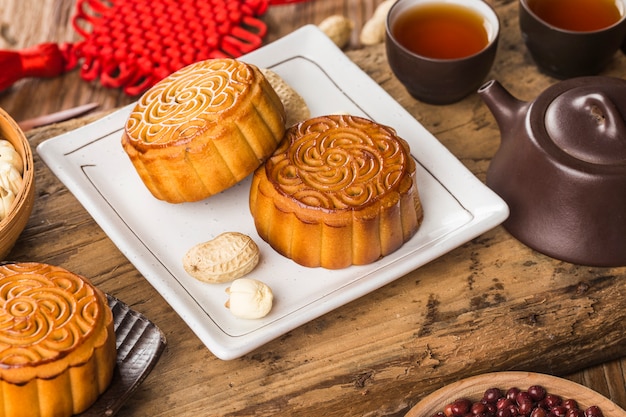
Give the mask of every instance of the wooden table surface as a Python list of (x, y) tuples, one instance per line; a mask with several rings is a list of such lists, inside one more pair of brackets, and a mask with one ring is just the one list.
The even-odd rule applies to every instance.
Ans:
[[(533, 370), (563, 376), (597, 390), (626, 409), (626, 268), (600, 268), (574, 265), (547, 257), (526, 248), (500, 226), (376, 291), (308, 323), (238, 359), (227, 361), (218, 360), (116, 247), (75, 198), (36, 155), (37, 198), (32, 216), (9, 259), (52, 263), (91, 278), (95, 284), (157, 323), (169, 341), (157, 366), (119, 412), (124, 416), (272, 415), (379, 416), (402, 416), (423, 396), (446, 383), (469, 375), (498, 370)], [(499, 131), (492, 116), (476, 94), (450, 106), (430, 106), (411, 99), (389, 70), (382, 45), (362, 46), (358, 40), (358, 31), (373, 12), (380, 0), (313, 0), (305, 3), (270, 7), (264, 18), (269, 28), (266, 43), (276, 39), (305, 24), (317, 24), (331, 14), (346, 14), (356, 25), (346, 53), (432, 133), (481, 180), (499, 143)], [(101, 111), (109, 111), (136, 100), (119, 91), (83, 81), (75, 71), (52, 79), (27, 79), (0, 94), (0, 104), (16, 121), (94, 101), (101, 104)], [(17, 49), (39, 43), (72, 41), (77, 38), (68, 22), (73, 13), (74, 0), (0, 0), (0, 49)], [(491, 76), (501, 81), (513, 94), (529, 101), (557, 81), (537, 72), (523, 45), (517, 24), (517, 4), (515, 0), (492, 0), (502, 22), (502, 39)], [(102, 116), (96, 115), (28, 132), (33, 148), (45, 140)], [(626, 58), (619, 52), (605, 74), (626, 77)]]

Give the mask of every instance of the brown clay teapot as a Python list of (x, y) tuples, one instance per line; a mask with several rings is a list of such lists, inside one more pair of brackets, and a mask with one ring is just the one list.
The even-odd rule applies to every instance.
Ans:
[(578, 264), (594, 266), (626, 266), (626, 80), (601, 76), (574, 78), (559, 82), (548, 88), (532, 102), (523, 102), (512, 96), (498, 81), (490, 80), (477, 91), (494, 116), (501, 132), (501, 143), (487, 171), (487, 185), (503, 198), (510, 207), (510, 215), (503, 225), (513, 236), (530, 247), (554, 258)]

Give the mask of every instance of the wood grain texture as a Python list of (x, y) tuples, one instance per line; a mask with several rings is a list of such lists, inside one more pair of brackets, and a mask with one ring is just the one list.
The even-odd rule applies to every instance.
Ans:
[[(36, 201), (33, 215), (10, 257), (15, 260), (49, 262), (91, 278), (99, 286), (154, 321), (165, 333), (169, 344), (158, 365), (124, 407), (121, 416), (183, 416), (214, 415), (227, 416), (314, 415), (403, 416), (421, 397), (447, 383), (469, 375), (498, 370), (528, 370), (562, 375), (593, 388), (625, 408), (626, 342), (626, 268), (589, 268), (558, 261), (531, 251), (499, 226), (442, 257), (376, 291), (292, 331), (240, 359), (225, 362), (214, 357), (175, 312), (126, 259), (73, 196), (35, 155)], [(267, 41), (283, 36), (303, 24), (317, 23), (333, 13), (345, 14), (354, 19), (357, 27), (347, 54), (433, 134), (478, 177), (484, 180), (486, 169), (499, 144), (499, 128), (476, 94), (450, 106), (433, 106), (414, 101), (394, 77), (387, 65), (383, 46), (359, 47), (357, 31), (380, 1), (314, 0), (300, 4), (271, 7), (264, 18), (270, 30)], [(120, 92), (82, 81), (75, 71), (51, 80), (24, 80), (0, 95), (0, 106), (18, 120), (92, 101), (99, 101), (106, 112), (133, 101)], [(73, 39), (68, 24), (74, 2), (70, 0), (4, 0), (0, 5), (1, 30), (0, 47), (23, 47), (47, 40), (66, 41)], [(522, 100), (530, 100), (556, 81), (537, 72), (521, 41), (517, 23), (517, 3), (513, 0), (492, 1), (501, 18), (502, 36), (492, 76)], [(32, 146), (103, 115), (99, 113), (89, 117), (33, 131), (28, 134)], [(626, 58), (619, 53), (605, 74), (626, 76)]]

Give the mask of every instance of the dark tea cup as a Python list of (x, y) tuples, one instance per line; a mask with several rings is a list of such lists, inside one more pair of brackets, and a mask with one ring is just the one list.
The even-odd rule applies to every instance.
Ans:
[(498, 16), (490, 5), (481, 0), (398, 0), (391, 8), (387, 16), (385, 44), (388, 62), (394, 74), (412, 96), (421, 101), (433, 104), (448, 104), (456, 102), (476, 91), (484, 81), (491, 69), (495, 58), (499, 36), (500, 26)]
[(531, 56), (540, 70), (549, 75), (561, 79), (598, 74), (605, 68), (622, 45), (626, 36), (626, 0), (519, 0), (519, 24), (523, 39)]

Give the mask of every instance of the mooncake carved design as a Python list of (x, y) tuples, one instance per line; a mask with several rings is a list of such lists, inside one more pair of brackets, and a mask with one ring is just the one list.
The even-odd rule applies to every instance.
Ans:
[(95, 323), (103, 313), (93, 288), (84, 284), (78, 277), (54, 266), (39, 264), (9, 264), (0, 266), (0, 366), (35, 365), (51, 361), (61, 357), (82, 343), (93, 331)]
[(267, 164), (267, 175), (282, 193), (292, 197), (310, 207), (339, 210), (349, 209), (370, 204), (391, 190), (401, 181), (406, 172), (408, 155), (398, 141), (394, 139), (396, 133), (386, 126), (376, 125), (357, 117), (341, 115), (310, 119), (288, 130), (284, 141)]
[(251, 183), (249, 203), (257, 232), (273, 249), (303, 266), (336, 269), (371, 263), (395, 251), (414, 235), (422, 222), (423, 214), (417, 186), (416, 167), (408, 142), (398, 136), (393, 128), (360, 117), (347, 115), (327, 115), (309, 119), (288, 129), (280, 146), (264, 166), (256, 170)]
[(256, 66), (228, 58), (222, 58), (198, 62), (182, 69), (162, 80), (145, 93), (136, 104), (128, 118), (121, 139), (122, 146), (142, 181), (155, 198), (172, 203), (181, 203), (199, 201), (228, 189), (248, 176), (274, 152), (285, 133), (285, 108), (271, 85)]
[[(254, 76), (249, 66), (239, 65), (235, 60), (208, 60), (182, 69), (171, 75), (168, 83), (158, 83), (142, 96), (128, 119), (127, 130), (134, 137), (142, 138), (144, 142), (154, 144), (168, 143), (174, 136), (179, 141), (189, 140), (205, 130), (207, 124), (214, 122), (216, 115), (235, 106), (240, 95), (249, 86)], [(177, 130), (177, 135), (172, 134)]]

